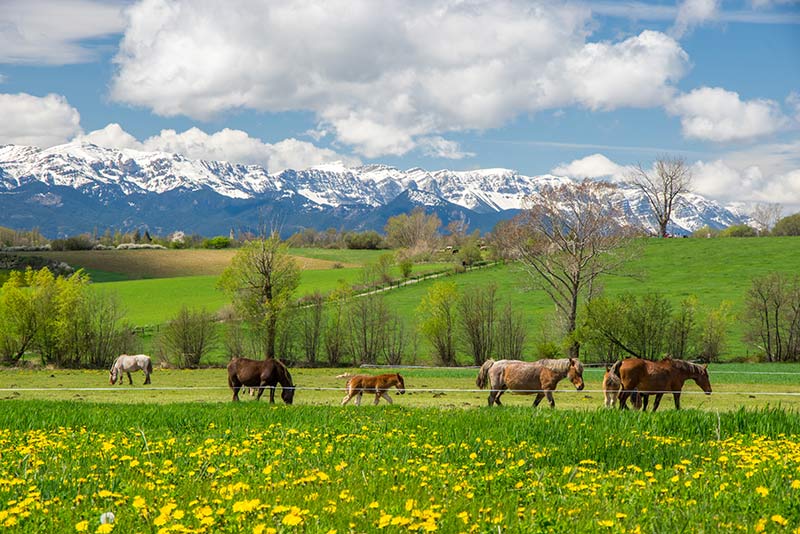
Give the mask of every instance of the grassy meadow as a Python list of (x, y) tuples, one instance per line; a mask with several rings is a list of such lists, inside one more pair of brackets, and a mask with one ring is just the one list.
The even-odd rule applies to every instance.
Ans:
[[(6, 532), (159, 532), (307, 533), (420, 532), (793, 532), (800, 523), (800, 418), (783, 410), (767, 409), (715, 413), (693, 410), (648, 414), (610, 410), (531, 410), (527, 408), (444, 410), (440, 408), (370, 407), (287, 406), (248, 402), (215, 405), (191, 403), (129, 405), (59, 401), (5, 401), (0, 417), (0, 523)], [(100, 523), (111, 512), (115, 522)]]
[[(743, 341), (743, 328), (740, 319), (745, 296), (753, 278), (775, 271), (790, 273), (800, 272), (800, 237), (778, 237), (772, 238), (681, 239), (647, 239), (640, 242), (638, 253), (622, 275), (604, 277), (601, 282), (607, 294), (661, 292), (677, 306), (684, 297), (697, 297), (700, 320), (709, 311), (726, 302), (730, 307), (732, 320), (729, 326), (724, 360), (752, 359), (754, 353)], [(226, 265), (234, 251), (182, 250), (174, 251), (131, 250), (111, 251), (51, 252), (50, 256), (89, 270), (99, 291), (113, 291), (119, 294), (132, 324), (143, 326), (161, 325), (175, 315), (182, 305), (217, 311), (226, 305), (226, 297), (216, 287), (216, 279)], [(529, 345), (549, 328), (553, 305), (544, 293), (534, 287), (532, 278), (514, 263), (471, 271), (451, 278), (462, 291), (492, 283), (497, 284), (499, 298), (525, 313), (529, 320)], [(341, 286), (360, 282), (363, 266), (374, 263), (385, 251), (322, 249), (291, 249), (291, 253), (301, 261), (303, 270), (298, 296), (320, 291), (324, 293)], [(429, 280), (385, 293), (390, 307), (411, 323), (422, 298), (435, 281)], [(448, 264), (415, 264), (415, 274), (446, 269)], [(430, 361), (430, 350), (422, 340), (418, 361)]]

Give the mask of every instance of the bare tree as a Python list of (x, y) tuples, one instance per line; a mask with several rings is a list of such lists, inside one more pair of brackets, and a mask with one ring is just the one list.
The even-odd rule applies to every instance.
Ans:
[(434, 214), (426, 215), (423, 208), (419, 207), (413, 210), (410, 215), (403, 214), (392, 217), (388, 219), (384, 229), (387, 242), (394, 248), (405, 248), (417, 252), (427, 252), (433, 249), (439, 241), (439, 229), (442, 221)]
[(689, 192), (692, 179), (691, 169), (683, 158), (661, 157), (655, 162), (653, 171), (645, 170), (640, 163), (630, 176), (630, 179), (645, 195), (655, 216), (661, 238), (667, 236), (667, 226), (671, 218), (674, 204), (678, 195)]
[(298, 323), (303, 350), (307, 363), (312, 364), (316, 364), (318, 355), (320, 351), (321, 342), (323, 327), (323, 314), (325, 299), (323, 295), (318, 291), (307, 298), (300, 310)]
[(750, 216), (754, 223), (759, 234), (760, 235), (767, 234), (770, 230), (777, 222), (781, 218), (782, 206), (777, 203), (759, 203), (754, 208)]
[(513, 306), (508, 302), (498, 318), (496, 334), (496, 353), (500, 358), (511, 359), (522, 359), (522, 356), (527, 334), (525, 319), (522, 313), (514, 310)]
[(158, 337), (156, 344), (160, 353), (167, 360), (181, 368), (187, 368), (196, 367), (204, 356), (215, 347), (217, 339), (217, 333), (214, 314), (203, 309), (198, 311), (192, 311), (184, 305), (173, 319), (169, 321)]
[(458, 305), (458, 317), (461, 328), (465, 335), (465, 343), (468, 353), (472, 355), (475, 365), (481, 365), (490, 357), (494, 348), (497, 299), (497, 287), (494, 283), (486, 287), (479, 287), (462, 293)]
[[(569, 335), (575, 331), (579, 304), (582, 296), (593, 296), (596, 279), (603, 274), (615, 272), (627, 261), (633, 250), (628, 246), (638, 230), (626, 222), (615, 198), (616, 189), (612, 184), (585, 180), (577, 184), (544, 187), (537, 195), (526, 199), (524, 209), (515, 219), (515, 231), (514, 246), (524, 268), (553, 301)], [(579, 342), (573, 337), (569, 355), (578, 357)]]

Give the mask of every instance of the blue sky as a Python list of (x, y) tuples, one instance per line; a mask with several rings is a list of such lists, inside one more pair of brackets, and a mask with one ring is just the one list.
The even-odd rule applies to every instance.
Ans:
[(80, 139), (111, 147), (179, 152), (191, 157), (262, 164), (272, 172), (341, 160), (350, 164), (375, 163), (431, 169), (514, 168), (527, 175), (553, 173), (623, 180), (631, 165), (649, 166), (658, 156), (682, 156), (693, 167), (695, 191), (722, 202), (781, 203), (786, 214), (800, 209), (800, 4), (796, 1), (753, 1), (688, 0), (676, 2), (430, 1), (331, 0), (326, 2), (233, 0), (171, 0), (114, 1), (70, 0), (3, 0), (0, 10), (0, 142), (47, 147)]

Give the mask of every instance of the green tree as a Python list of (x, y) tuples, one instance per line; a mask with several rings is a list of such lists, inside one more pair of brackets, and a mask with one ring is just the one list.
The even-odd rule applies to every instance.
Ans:
[(264, 357), (275, 358), (275, 344), (280, 314), (291, 302), (292, 296), (299, 283), (300, 270), (293, 258), (289, 255), (287, 246), (281, 242), (278, 234), (274, 232), (268, 239), (261, 239), (253, 241), (240, 248), (234, 256), (229, 267), (221, 275), (218, 285), (230, 296), (237, 311), (253, 325), (263, 327), (265, 336)]
[(454, 335), (456, 321), (456, 303), (458, 299), (458, 290), (454, 282), (436, 282), (423, 298), (418, 310), (421, 317), (420, 328), (422, 332), (428, 339), (433, 346), (439, 363), (446, 366), (456, 365), (456, 355)]
[(781, 219), (776, 223), (772, 231), (772, 235), (777, 236), (800, 236), (800, 212)]

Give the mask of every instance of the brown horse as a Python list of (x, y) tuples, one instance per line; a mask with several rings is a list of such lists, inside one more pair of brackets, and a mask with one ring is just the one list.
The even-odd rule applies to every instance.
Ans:
[(680, 396), (683, 385), (687, 379), (693, 379), (706, 394), (710, 395), (712, 391), (706, 366), (702, 366), (682, 360), (667, 358), (657, 362), (636, 358), (631, 358), (614, 363), (611, 372), (620, 378), (622, 388), (619, 394), (620, 409), (627, 409), (626, 401), (635, 388), (642, 396), (643, 409), (646, 410), (649, 393), (655, 395), (653, 411), (657, 410), (664, 393), (672, 392), (676, 409), (680, 409)]
[(519, 394), (537, 394), (532, 406), (536, 407), (546, 396), (551, 407), (555, 406), (553, 392), (563, 378), (568, 377), (578, 391), (585, 387), (582, 377), (583, 367), (579, 360), (570, 358), (564, 359), (544, 359), (533, 362), (527, 362), (516, 360), (488, 360), (481, 366), (476, 382), (477, 386), (483, 390), (489, 382), (491, 388), (488, 399), (489, 406), (496, 404), (501, 407), (500, 397), (507, 389)]
[(295, 390), (291, 375), (285, 365), (278, 359), (256, 360), (244, 358), (232, 358), (227, 367), (229, 385), (233, 391), (233, 401), (239, 401), (239, 390), (243, 387), (258, 388), (257, 400), (260, 400), (265, 388), (270, 388), (270, 403), (274, 403), (275, 388), (279, 382), (282, 388), (281, 397), (286, 404), (292, 404)]
[(368, 375), (356, 375), (349, 378), (346, 384), (346, 393), (340, 405), (345, 405), (352, 398), (356, 396), (355, 404), (360, 405), (363, 393), (375, 393), (374, 405), (378, 404), (381, 396), (390, 404), (393, 402), (387, 391), (392, 387), (397, 387), (399, 394), (405, 394), (405, 389), (404, 380), (398, 372), (394, 374)]

